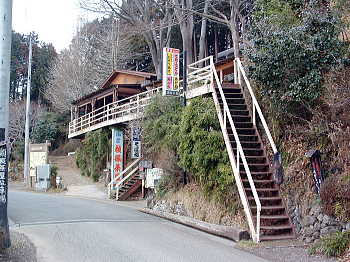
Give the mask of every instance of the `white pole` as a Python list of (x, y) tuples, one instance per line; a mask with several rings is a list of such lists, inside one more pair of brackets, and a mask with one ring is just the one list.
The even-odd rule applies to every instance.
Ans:
[(3, 139), (7, 140), (8, 135), (9, 113), (9, 99), (10, 77), (10, 68), (11, 48), (12, 26), (12, 0), (7, 0), (3, 1), (0, 1), (0, 65), (0, 141)]
[(27, 89), (26, 106), (26, 113), (25, 134), (25, 146), (24, 167), (24, 178), (28, 185), (29, 186), (30, 185), (29, 172), (29, 139), (30, 119), (30, 102), (31, 82), (31, 77), (32, 57), (32, 37), (30, 33), (29, 38), (29, 50), (28, 71)]

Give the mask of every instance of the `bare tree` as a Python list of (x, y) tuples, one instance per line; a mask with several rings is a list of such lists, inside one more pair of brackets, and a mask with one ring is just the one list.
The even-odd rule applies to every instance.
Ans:
[[(206, 17), (202, 17), (201, 29), (201, 33), (199, 43), (199, 60), (203, 59), (205, 55), (206, 41), (207, 23), (207, 19)], [(209, 5), (209, 1), (205, 1), (204, 10), (203, 9), (203, 14), (207, 15), (208, 13)]]
[(194, 28), (194, 22), (193, 13), (186, 10), (192, 10), (193, 8), (193, 0), (173, 0), (174, 6), (175, 4), (174, 12), (179, 23), (181, 34), (182, 35), (183, 49), (187, 51), (187, 61), (189, 64), (193, 62), (194, 55), (194, 46), (193, 42)]
[(81, 0), (81, 6), (85, 9), (96, 12), (100, 12), (115, 16), (132, 26), (135, 32), (143, 35), (149, 47), (152, 57), (153, 62), (158, 78), (161, 78), (162, 62), (162, 48), (168, 46), (172, 26), (174, 18), (172, 9), (170, 8), (170, 4), (168, 0), (123, 0), (119, 1), (109, 0)]
[[(9, 137), (12, 142), (12, 145), (18, 141), (24, 140), (25, 120), (25, 112), (26, 108), (25, 105), (25, 101), (18, 101), (16, 102), (10, 103), (9, 129)], [(30, 116), (30, 122), (31, 130), (35, 129), (41, 116), (46, 110), (45, 108), (35, 103), (32, 103), (30, 109), (31, 107)]]
[(210, 12), (208, 13), (186, 8), (183, 10), (192, 12), (194, 14), (207, 18), (211, 20), (228, 26), (230, 30), (233, 44), (234, 53), (235, 57), (239, 57), (239, 53), (240, 47), (239, 43), (242, 38), (245, 34), (246, 29), (248, 24), (250, 14), (253, 4), (254, 0), (206, 0), (208, 3)]
[[(49, 86), (45, 91), (45, 97), (53, 106), (57, 110), (61, 112), (69, 111), (72, 102), (77, 99), (99, 88), (101, 84), (113, 71), (116, 67), (123, 68), (126, 61), (132, 57), (132, 53), (130, 43), (132, 36), (127, 32), (129, 28), (125, 28), (119, 31), (118, 45), (116, 45), (116, 36), (110, 33), (115, 25), (113, 19), (104, 19), (101, 22), (97, 20), (86, 24), (79, 29), (69, 48), (61, 52), (51, 69), (51, 74)], [(115, 55), (118, 51), (118, 56)]]

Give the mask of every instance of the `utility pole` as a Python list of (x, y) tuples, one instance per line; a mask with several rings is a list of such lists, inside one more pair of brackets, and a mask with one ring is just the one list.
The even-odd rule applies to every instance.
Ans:
[(9, 144), (8, 137), (9, 115), (9, 98), (10, 76), (11, 43), (12, 31), (12, 0), (7, 0), (3, 1), (0, 1), (0, 248), (9, 248), (11, 245), (9, 231), (7, 212), (8, 190), (8, 152)]
[(30, 186), (29, 161), (29, 139), (30, 119), (30, 103), (31, 97), (30, 99), (31, 85), (31, 77), (32, 57), (32, 37), (30, 33), (29, 38), (29, 50), (28, 71), (27, 89), (26, 102), (26, 113), (25, 134), (25, 146), (24, 167), (24, 179), (28, 186)]

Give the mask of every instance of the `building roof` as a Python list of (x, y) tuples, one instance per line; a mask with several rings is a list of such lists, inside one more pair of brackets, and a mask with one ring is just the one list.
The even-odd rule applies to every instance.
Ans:
[(152, 73), (148, 73), (144, 72), (127, 70), (115, 70), (100, 87), (101, 89), (108, 88), (109, 86), (112, 82), (117, 76), (119, 74), (127, 74), (142, 77), (150, 80), (156, 78), (157, 75)]
[(72, 105), (75, 105), (89, 98), (91, 98), (100, 94), (107, 92), (108, 93), (109, 91), (107, 90), (111, 90), (120, 87), (124, 87), (136, 89), (140, 89), (141, 86), (138, 84), (123, 84), (121, 85), (111, 86), (107, 88), (101, 89), (97, 89), (97, 90), (87, 94), (77, 99), (72, 102)]
[[(110, 86), (113, 81), (117, 76), (119, 74), (125, 74), (137, 76), (142, 77), (148, 80), (151, 80), (156, 79), (156, 74), (144, 72), (135, 71), (127, 70), (115, 70), (101, 85), (97, 90), (90, 93), (81, 97), (81, 98), (77, 99), (71, 103), (74, 105), (86, 99), (102, 93), (108, 89), (111, 88)], [(134, 88), (137, 86), (142, 87), (140, 86), (142, 85), (134, 83), (136, 84), (123, 84), (118, 86), (120, 86)]]

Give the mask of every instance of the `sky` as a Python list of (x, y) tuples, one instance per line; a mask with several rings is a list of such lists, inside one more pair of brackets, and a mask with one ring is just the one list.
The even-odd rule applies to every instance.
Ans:
[(77, 29), (80, 18), (89, 19), (92, 15), (80, 10), (79, 5), (79, 0), (13, 0), (13, 12), (12, 22), (13, 30), (23, 34), (27, 34), (32, 31), (35, 31), (39, 36), (39, 40), (44, 42), (53, 44), (58, 52), (67, 47), (68, 47)]

